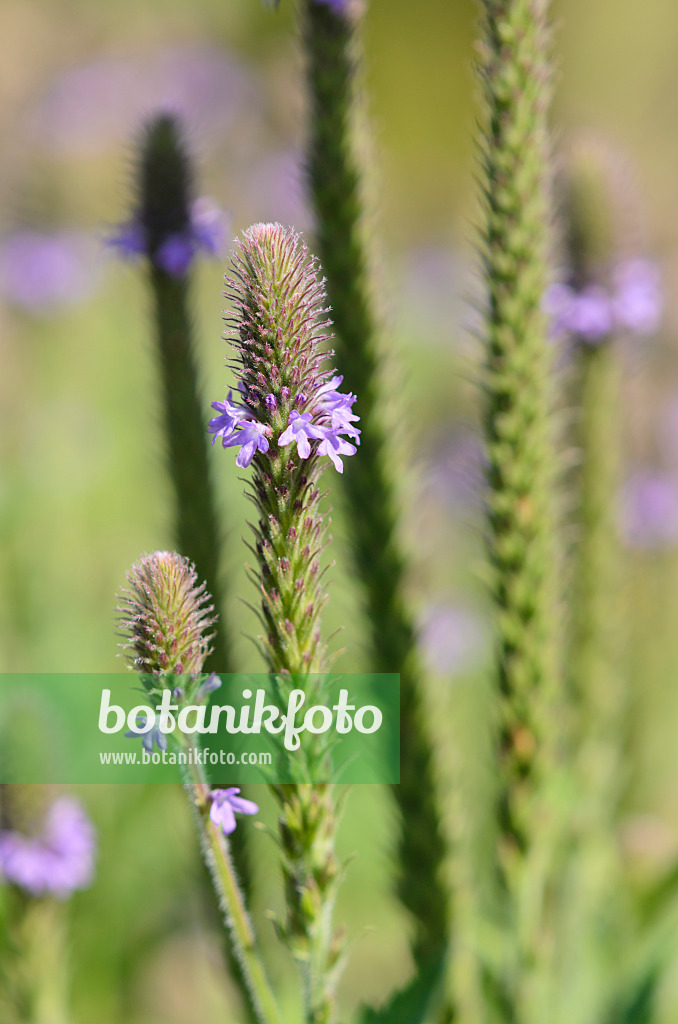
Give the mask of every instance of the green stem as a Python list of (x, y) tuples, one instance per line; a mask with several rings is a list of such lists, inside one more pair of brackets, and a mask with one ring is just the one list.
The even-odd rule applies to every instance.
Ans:
[(548, 109), (550, 94), (548, 0), (484, 0), (480, 47), (485, 110), (481, 151), (481, 180), (485, 212), (481, 251), (488, 306), (485, 323), (484, 424), (488, 460), (487, 547), (497, 635), (495, 682), (499, 713), (497, 818), (499, 826), (498, 865), (503, 913), (512, 967), (490, 985), (501, 1020), (523, 1020), (531, 980), (546, 951), (542, 915), (549, 876), (544, 854), (555, 815), (544, 819), (540, 785), (553, 770), (558, 723), (559, 681), (556, 606), (556, 552), (554, 548), (553, 482), (556, 462), (551, 427), (551, 345), (542, 308), (550, 250)]
[(3, 954), (0, 970), (0, 1009), (7, 1024), (67, 1024), (70, 1018), (68, 993), (69, 975), (66, 952), (65, 906), (55, 899), (35, 899), (12, 888), (7, 894), (8, 916), (6, 940), (9, 948)]
[(192, 763), (186, 771), (185, 787), (196, 813), (203, 853), (216, 890), (235, 952), (257, 1016), (261, 1024), (283, 1024), (283, 1020), (259, 953), (254, 932), (236, 876), (226, 839), (221, 829), (212, 822), (209, 816), (210, 802), (210, 788), (198, 763)]
[(233, 668), (233, 657), (227, 631), (223, 624), (223, 591), (220, 573), (220, 531), (207, 451), (206, 425), (200, 400), (191, 324), (187, 278), (173, 278), (151, 264), (150, 283), (155, 309), (155, 329), (162, 384), (164, 425), (168, 448), (168, 463), (176, 501), (175, 534), (177, 549), (194, 563), (199, 577), (205, 581), (220, 613), (214, 644), (214, 651), (206, 665), (207, 670), (227, 672)]
[(344, 388), (357, 394), (362, 433), (359, 454), (344, 471), (343, 481), (350, 519), (354, 561), (363, 590), (369, 624), (372, 668), (378, 672), (400, 671), (401, 696), (401, 784), (393, 790), (399, 813), (397, 894), (414, 919), (413, 953), (420, 968), (442, 953), (447, 943), (449, 895), (441, 879), (445, 850), (432, 761), (432, 747), (422, 703), (422, 674), (416, 650), (416, 630), (406, 596), (407, 564), (397, 536), (398, 510), (380, 393), (378, 332), (371, 294), (368, 253), (365, 242), (361, 171), (354, 136), (358, 98), (355, 26), (353, 14), (337, 14), (327, 5), (304, 0), (304, 35), (310, 108), (308, 171), (319, 257), (327, 278), (327, 288), (336, 332), (334, 342), (337, 367), (344, 377)]

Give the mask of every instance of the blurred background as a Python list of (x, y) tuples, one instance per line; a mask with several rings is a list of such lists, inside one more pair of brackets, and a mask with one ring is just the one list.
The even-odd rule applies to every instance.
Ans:
[[(168, 107), (184, 113), (201, 189), (227, 210), (233, 234), (261, 219), (310, 228), (303, 196), (303, 70), (290, 1), (274, 12), (257, 0), (126, 0), (108, 5), (82, 0), (4, 0), (0, 14), (0, 550), (0, 671), (116, 671), (115, 594), (138, 554), (170, 546), (172, 509), (166, 476), (147, 295), (139, 268), (119, 262), (104, 243), (114, 226), (128, 218), (134, 142), (144, 116)], [(365, 49), (376, 209), (375, 247), (383, 310), (387, 389), (409, 546), (414, 556), (412, 587), (431, 675), (437, 739), (444, 754), (474, 722), (490, 633), (477, 572), (480, 554), (477, 346), (473, 336), (474, 257), (474, 4), (468, 0), (372, 0), (366, 21)], [(627, 484), (618, 497), (629, 577), (628, 616), (634, 711), (629, 747), (628, 856), (641, 876), (660, 872), (678, 853), (678, 630), (678, 304), (672, 295), (678, 275), (678, 6), (674, 0), (563, 0), (557, 3), (559, 70), (554, 108), (556, 139), (583, 128), (599, 132), (631, 162), (644, 214), (643, 252), (661, 267), (665, 307), (657, 336), (639, 341), (629, 362), (628, 397), (618, 426), (625, 442)], [(242, 1019), (237, 998), (223, 979), (220, 930), (203, 893), (201, 868), (188, 809), (175, 789), (123, 787), (81, 793), (101, 837), (96, 883), (71, 901), (74, 1023), (182, 1024)], [(346, 1013), (363, 1001), (380, 1002), (408, 971), (407, 923), (390, 896), (391, 803), (387, 791), (357, 786), (351, 797), (341, 839), (344, 854), (356, 852), (337, 911), (357, 945), (341, 987)], [(250, 598), (241, 540), (247, 511), (231, 452), (211, 449), (226, 541), (224, 571), (240, 669), (262, 669), (248, 636), (257, 626), (239, 598)], [(222, 398), (229, 383), (222, 320), (223, 258), (198, 264), (193, 295), (207, 422), (210, 401)], [(365, 669), (363, 629), (347, 564), (349, 530), (335, 489), (329, 630), (343, 625), (341, 669)], [(295, 968), (262, 915), (281, 903), (273, 844), (247, 822), (258, 868), (254, 902), (278, 986), (293, 1000)], [(678, 1012), (678, 981), (661, 996), (667, 1022)], [(255, 788), (265, 819), (272, 820), (265, 793)]]

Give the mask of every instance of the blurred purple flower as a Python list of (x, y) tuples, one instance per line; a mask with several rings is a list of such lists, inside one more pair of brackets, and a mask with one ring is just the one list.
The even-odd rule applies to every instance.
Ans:
[(184, 117), (201, 140), (225, 134), (232, 128), (240, 110), (252, 110), (254, 84), (246, 70), (229, 55), (216, 47), (198, 45), (160, 50), (137, 58), (109, 58), (73, 68), (56, 80), (47, 94), (27, 116), (28, 130), (38, 144), (61, 152), (98, 153), (128, 138), (130, 127), (145, 120), (159, 109), (170, 110)]
[(544, 304), (546, 311), (551, 318), (553, 332), (556, 336), (573, 335), (585, 342), (596, 342), (609, 335), (614, 328), (613, 303), (607, 292), (601, 286), (591, 285), (578, 292), (563, 283), (555, 283), (547, 291)]
[(628, 331), (637, 336), (652, 334), (659, 326), (663, 305), (658, 268), (649, 261), (639, 259), (621, 263), (616, 267), (612, 276), (612, 287), (609, 291), (598, 284), (590, 284), (579, 291), (561, 282), (552, 284), (545, 294), (544, 307), (551, 320), (552, 331), (555, 337), (572, 336), (585, 343), (596, 343), (618, 331)]
[(441, 604), (432, 606), (426, 610), (420, 622), (419, 630), (423, 653), (431, 671), (440, 674), (447, 674), (461, 671), (469, 667), (481, 654), (485, 643), (486, 635), (481, 622), (477, 615), (468, 609), (455, 605)]
[(619, 264), (614, 273), (614, 309), (615, 317), (620, 326), (638, 335), (648, 335), (654, 333), (659, 325), (663, 309), (663, 300), (659, 268), (649, 261), (638, 259)]
[(343, 14), (347, 11), (350, 0), (314, 0), (317, 4), (330, 7), (336, 14)]
[(141, 738), (142, 746), (148, 753), (152, 753), (155, 745), (159, 751), (166, 751), (168, 748), (168, 741), (166, 733), (162, 732), (157, 723), (148, 731), (142, 731), (146, 725), (147, 719), (146, 715), (141, 715), (136, 717), (136, 723), (137, 729), (131, 729), (124, 733), (125, 738)]
[(621, 501), (621, 525), (622, 535), (629, 547), (654, 548), (672, 544), (678, 541), (678, 481), (668, 474), (647, 470), (639, 470), (629, 479), (622, 490)]
[(222, 682), (219, 676), (212, 672), (207, 677), (201, 684), (198, 689), (196, 695), (196, 702), (199, 703), (212, 693), (221, 688)]
[(224, 789), (214, 789), (211, 794), (212, 803), (210, 809), (210, 819), (216, 826), (221, 828), (226, 836), (230, 834), (236, 829), (235, 813), (253, 815), (258, 813), (259, 807), (253, 802), (239, 796), (240, 789), (235, 787)]
[(93, 827), (79, 803), (72, 798), (62, 797), (53, 802), (47, 811), (41, 835), (29, 836), (14, 830), (0, 831), (0, 871), (6, 879), (35, 896), (50, 894), (66, 899), (74, 890), (85, 888), (92, 882), (96, 842)]
[(93, 237), (77, 232), (59, 232), (49, 233), (31, 230), (20, 230), (0, 240), (0, 293), (7, 302), (37, 314), (43, 314), (59, 307), (74, 305), (88, 297), (93, 291), (99, 279), (100, 267), (97, 261), (97, 246)]
[[(201, 250), (212, 257), (225, 251), (230, 220), (224, 212), (210, 197), (201, 197), (192, 203), (190, 213), (190, 228), (186, 233), (170, 234), (155, 250), (155, 263), (172, 277), (181, 277), (187, 272), (195, 255)], [(133, 259), (145, 253), (147, 245), (143, 224), (133, 220), (119, 226), (108, 239), (108, 244), (124, 258)]]

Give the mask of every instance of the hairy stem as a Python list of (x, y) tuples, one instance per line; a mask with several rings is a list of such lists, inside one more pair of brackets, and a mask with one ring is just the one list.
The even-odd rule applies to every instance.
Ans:
[(310, 107), (308, 173), (319, 255), (324, 269), (335, 328), (336, 361), (346, 387), (360, 396), (362, 427), (360, 455), (344, 473), (344, 490), (350, 516), (354, 561), (367, 607), (372, 668), (379, 672), (399, 671), (401, 692), (401, 784), (393, 789), (399, 812), (397, 894), (414, 920), (413, 953), (420, 967), (441, 954), (447, 942), (449, 897), (441, 877), (445, 851), (429, 737), (421, 697), (422, 673), (417, 653), (414, 620), (406, 598), (407, 565), (397, 537), (398, 508), (380, 397), (378, 331), (370, 288), (360, 169), (354, 134), (358, 93), (355, 15), (338, 13), (325, 4), (303, 0), (303, 28)]
[(538, 962), (542, 943), (540, 903), (544, 898), (544, 864), (531, 856), (540, 830), (537, 798), (557, 724), (554, 703), (558, 690), (555, 601), (555, 561), (552, 498), (555, 457), (551, 434), (551, 349), (542, 305), (548, 272), (549, 238), (549, 155), (547, 113), (550, 94), (548, 0), (483, 0), (480, 51), (485, 106), (481, 154), (481, 177), (485, 218), (480, 246), (487, 297), (485, 326), (484, 423), (488, 462), (487, 547), (497, 635), (495, 679), (499, 715), (498, 776), (499, 869), (514, 964), (508, 977), (501, 978), (495, 993), (502, 1020), (522, 1020), (523, 994), (531, 977), (528, 965)]
[(235, 954), (255, 1012), (260, 1024), (284, 1024), (259, 953), (254, 932), (237, 879), (231, 858), (228, 843), (221, 829), (211, 821), (209, 816), (210, 800), (210, 787), (203, 775), (201, 766), (196, 763), (186, 769), (186, 779), (185, 788), (194, 808), (204, 857), (218, 897)]

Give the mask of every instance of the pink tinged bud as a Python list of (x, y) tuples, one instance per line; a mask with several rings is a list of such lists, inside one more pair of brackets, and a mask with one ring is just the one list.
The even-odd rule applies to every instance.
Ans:
[[(175, 553), (160, 551), (143, 557), (132, 567), (127, 578), (128, 586), (120, 595), (120, 624), (127, 641), (122, 645), (133, 667), (144, 673), (183, 672), (199, 672), (210, 649), (214, 621), (213, 606), (204, 584), (199, 584), (195, 569), (187, 559)], [(151, 621), (156, 628), (149, 630)]]

